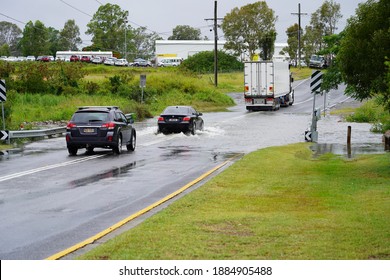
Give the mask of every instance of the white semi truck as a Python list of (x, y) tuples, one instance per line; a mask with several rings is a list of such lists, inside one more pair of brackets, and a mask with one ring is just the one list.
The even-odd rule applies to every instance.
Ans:
[(282, 106), (288, 107), (294, 103), (294, 92), (292, 89), (292, 85), (293, 79), (290, 72), (289, 60), (287, 56), (274, 56), (272, 61), (250, 61), (244, 63), (244, 85), (245, 87), (244, 94), (246, 109), (250, 111), (271, 110), (277, 110)]

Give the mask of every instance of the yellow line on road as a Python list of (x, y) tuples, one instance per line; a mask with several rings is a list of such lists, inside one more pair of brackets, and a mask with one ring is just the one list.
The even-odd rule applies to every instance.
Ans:
[(148, 212), (154, 208), (162, 204), (183, 192), (199, 182), (209, 176), (216, 171), (221, 168), (236, 157), (228, 160), (219, 165), (205, 173), (196, 179), (192, 181), (176, 191), (170, 194), (162, 199), (132, 215), (124, 219), (110, 227), (87, 239), (75, 245), (53, 255), (45, 259), (47, 260), (56, 260), (61, 258), (81, 248), (93, 243), (97, 240), (101, 238), (119, 228), (130, 221)]

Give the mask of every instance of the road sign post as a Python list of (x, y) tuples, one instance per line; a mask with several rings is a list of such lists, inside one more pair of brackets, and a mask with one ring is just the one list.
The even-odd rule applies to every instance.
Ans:
[(5, 81), (6, 80), (2, 79), (0, 81), (0, 101), (2, 105), (2, 116), (3, 130), (5, 130), (5, 122), (4, 107), (3, 102), (7, 101), (6, 100), (6, 86)]
[(312, 119), (311, 130), (305, 132), (305, 141), (312, 142), (318, 142), (317, 122), (320, 116), (320, 112), (318, 108), (317, 110), (315, 106), (316, 98), (316, 94), (320, 93), (321, 86), (322, 82), (322, 72), (318, 70), (314, 70), (311, 76), (310, 87), (310, 88), (313, 95), (313, 110)]
[(140, 75), (140, 79), (141, 95), (141, 103), (145, 102), (143, 101), (144, 97), (143, 98), (144, 94), (144, 89), (146, 86), (146, 75)]

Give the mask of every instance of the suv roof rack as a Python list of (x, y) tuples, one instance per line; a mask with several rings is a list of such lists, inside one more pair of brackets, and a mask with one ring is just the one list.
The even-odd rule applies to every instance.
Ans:
[(119, 109), (119, 107), (117, 106), (82, 106), (77, 109), (81, 110), (86, 109), (91, 109), (95, 108), (104, 109), (104, 108), (109, 110), (114, 109)]

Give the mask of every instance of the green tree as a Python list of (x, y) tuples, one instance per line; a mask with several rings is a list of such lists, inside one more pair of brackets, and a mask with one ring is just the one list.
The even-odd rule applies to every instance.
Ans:
[(48, 27), (50, 28), (47, 28), (48, 34), (48, 36), (50, 47), (49, 46), (50, 51), (50, 55), (51, 53), (54, 57), (55, 56), (57, 51), (60, 50), (59, 47), (60, 31), (52, 27)]
[[(298, 56), (298, 35), (299, 25), (297, 24), (295, 24), (286, 29), (286, 33), (288, 38), (287, 40), (288, 46), (286, 50), (284, 51), (287, 51), (291, 59), (293, 59), (295, 62), (297, 66), (298, 64), (298, 60), (297, 62)], [(301, 44), (300, 48), (302, 53), (303, 46), (303, 43), (301, 39)], [(301, 36), (303, 35), (302, 32), (302, 27), (301, 30)]]
[(12, 23), (4, 21), (3, 21), (1, 22), (0, 23), (0, 46), (5, 47), (3, 48), (8, 48), (9, 53), (7, 54), (0, 54), (3, 55), (16, 55), (18, 52), (18, 43), (19, 43), (22, 32), (22, 30), (16, 25)]
[(10, 48), (8, 44), (4, 43), (5, 44), (0, 45), (0, 56), (10, 56), (11, 54)]
[(108, 3), (108, 4), (100, 6), (89, 23), (87, 25), (88, 29), (85, 33), (93, 36), (92, 41), (95, 46), (96, 47), (102, 50), (120, 51), (124, 50), (124, 39), (125, 30), (127, 30), (127, 19), (129, 14), (128, 11), (124, 11), (117, 5)]
[(342, 18), (340, 11), (340, 5), (332, 0), (326, 0), (311, 16), (310, 25), (306, 27), (305, 33), (304, 40), (306, 47), (305, 51), (308, 57), (309, 56), (314, 53), (318, 53), (324, 47), (324, 42), (323, 40), (324, 36), (334, 35), (338, 21)]
[(148, 33), (146, 27), (140, 27), (133, 30), (132, 30), (131, 34), (132, 38), (130, 43), (131, 53), (130, 55), (131, 59), (139, 58), (140, 57), (145, 59), (149, 59), (154, 56), (155, 48), (155, 42), (156, 40), (160, 40), (162, 39), (156, 32)]
[(261, 49), (263, 59), (269, 59), (272, 55), (274, 44), (276, 37), (275, 23), (277, 19), (273, 10), (268, 7), (266, 1), (260, 1), (239, 8), (235, 8), (223, 18), (224, 20), (221, 26), (227, 41), (225, 48), (234, 51), (235, 55), (240, 55), (245, 52), (246, 52), (251, 59), (255, 55), (256, 51)]
[(337, 3), (332, 0), (326, 0), (322, 5), (316, 13), (320, 14), (319, 15), (319, 19), (323, 27), (323, 35), (333, 35), (335, 32), (337, 28), (336, 26), (338, 22), (342, 17), (340, 10), (340, 4)]
[(173, 29), (172, 36), (168, 37), (168, 40), (201, 40), (201, 33), (200, 29), (198, 29), (191, 27), (188, 25), (178, 25)]
[(343, 79), (347, 85), (347, 93), (354, 98), (361, 100), (374, 96), (383, 95), (384, 99), (388, 102), (390, 93), (387, 80), (388, 70), (385, 62), (389, 61), (390, 55), (390, 1), (386, 0), (369, 0), (365, 3), (359, 4), (356, 15), (350, 18), (345, 29), (345, 36), (341, 42), (340, 49), (337, 58), (339, 68)]
[(58, 46), (60, 50), (69, 50), (76, 51), (78, 50), (78, 46), (82, 43), (82, 41), (80, 37), (80, 31), (78, 26), (76, 25), (75, 20), (68, 20), (65, 24), (63, 29), (60, 31), (59, 38), (59, 42)]
[(23, 31), (23, 36), (20, 42), (20, 44), (23, 55), (27, 56), (28, 55), (32, 55), (36, 56), (43, 55), (47, 55), (50, 51), (49, 33), (47, 28), (45, 27), (43, 23), (37, 20), (34, 24), (31, 20), (27, 23)]

